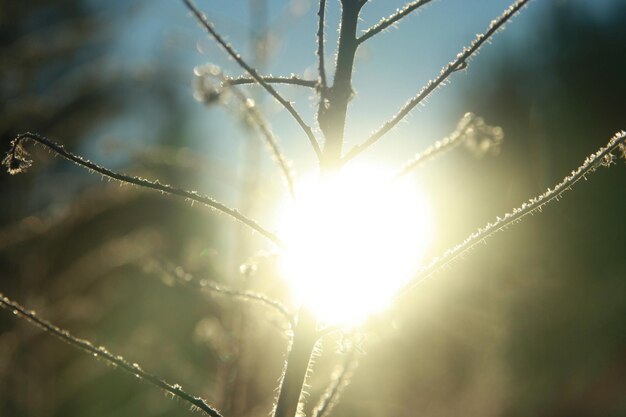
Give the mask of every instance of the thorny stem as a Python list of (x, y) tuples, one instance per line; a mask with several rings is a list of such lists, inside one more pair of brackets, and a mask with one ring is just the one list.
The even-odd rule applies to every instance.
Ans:
[(401, 9), (397, 10), (397, 12), (390, 16), (381, 20), (376, 24), (371, 27), (365, 31), (365, 33), (358, 38), (357, 41), (360, 44), (377, 34), (383, 31), (420, 7), (428, 3), (433, 0), (417, 0), (407, 4)]
[(457, 127), (456, 130), (449, 135), (437, 141), (428, 147), (423, 151), (416, 154), (409, 160), (403, 164), (393, 176), (394, 180), (407, 174), (426, 161), (440, 154), (451, 150), (462, 143), (464, 139), (469, 137), (465, 134), (473, 127), (472, 123), (474, 116), (468, 113), (463, 118)]
[(318, 20), (317, 43), (318, 67), (319, 78), (319, 82), (321, 89), (321, 99), (323, 100), (325, 95), (325, 91), (327, 87), (327, 81), (325, 68), (324, 47), (324, 34), (325, 12), (326, 0), (319, 0)]
[(19, 135), (12, 141), (11, 149), (7, 161), (9, 165), (13, 163), (13, 159), (17, 157), (23, 140), (30, 139), (42, 145), (78, 165), (101, 174), (107, 177), (121, 182), (135, 185), (173, 195), (206, 205), (239, 221), (273, 242), (280, 247), (284, 246), (282, 242), (276, 235), (260, 225), (256, 221), (249, 218), (237, 211), (210, 197), (191, 191), (181, 189), (154, 181), (150, 181), (142, 178), (124, 175), (98, 165), (66, 150), (63, 146), (39, 134), (27, 132)]
[(273, 417), (293, 417), (297, 415), (304, 384), (313, 351), (318, 338), (316, 331), (317, 323), (315, 317), (306, 307), (301, 307), (299, 314), (298, 321), (294, 330), (291, 344), (288, 354), (282, 379), (278, 398), (274, 412)]
[[(261, 78), (268, 84), (283, 84), (300, 86), (310, 88), (318, 88), (319, 82), (315, 80), (308, 80), (300, 78), (294, 75), (295, 76), (265, 76)], [(250, 84), (259, 84), (256, 79), (249, 77), (239, 77), (235, 78), (225, 77), (223, 84), (230, 86)]]
[(312, 413), (312, 417), (327, 417), (337, 403), (343, 391), (349, 383), (352, 375), (358, 363), (357, 358), (357, 348), (352, 346), (346, 357), (338, 370), (333, 373), (331, 382), (317, 404), (314, 408)]
[(285, 100), (274, 88), (263, 79), (263, 77), (236, 52), (213, 27), (211, 23), (207, 18), (195, 5), (191, 0), (182, 0), (188, 9), (191, 11), (198, 21), (214, 39), (228, 54), (236, 63), (240, 66), (286, 109), (292, 116), (304, 131), (318, 157), (321, 161), (322, 153), (316, 138), (310, 126), (306, 124), (300, 115), (289, 101)]
[(197, 279), (191, 274), (185, 271), (181, 266), (177, 266), (172, 263), (153, 258), (148, 266), (154, 267), (157, 271), (170, 277), (176, 280), (179, 284), (205, 292), (212, 294), (217, 294), (230, 297), (241, 300), (259, 303), (274, 310), (282, 316), (288, 323), (291, 329), (295, 328), (295, 319), (293, 314), (282, 303), (263, 294), (245, 290), (239, 290), (227, 287), (205, 278)]
[(353, 93), (351, 82), (355, 55), (358, 45), (356, 37), (356, 33), (359, 14), (364, 2), (360, 0), (341, 0), (342, 6), (341, 25), (333, 86), (327, 91), (327, 100), (320, 100), (318, 115), (318, 121), (326, 139), (323, 152), (322, 170), (335, 170), (338, 166), (341, 156), (348, 103)]
[(266, 120), (254, 103), (250, 105), (247, 97), (240, 91), (236, 87), (231, 90), (237, 98), (242, 102), (246, 112), (249, 116), (251, 121), (255, 124), (264, 139), (267, 146), (282, 173), (289, 193), (294, 201), (296, 198), (295, 189), (293, 176), (290, 167), (290, 165), (280, 147), (277, 139)]
[(478, 35), (474, 40), (469, 47), (465, 47), (459, 54), (442, 69), (437, 77), (431, 80), (420, 90), (418, 94), (405, 103), (405, 104), (391, 119), (386, 122), (367, 139), (362, 143), (354, 147), (348, 152), (343, 161), (344, 163), (352, 159), (378, 141), (388, 132), (392, 129), (403, 119), (419, 104), (431, 94), (435, 89), (441, 85), (455, 72), (467, 67), (467, 60), (478, 51), (480, 47), (484, 44), (508, 21), (527, 4), (531, 0), (517, 0), (496, 19), (491, 22), (485, 33)]
[(200, 409), (206, 414), (212, 417), (222, 417), (219, 411), (207, 404), (204, 399), (192, 395), (183, 390), (181, 386), (177, 384), (170, 384), (159, 377), (143, 370), (137, 363), (132, 364), (119, 355), (115, 355), (102, 346), (97, 347), (90, 342), (86, 340), (78, 338), (72, 335), (66, 330), (60, 328), (43, 319), (39, 318), (34, 311), (30, 311), (0, 293), (0, 307), (13, 311), (14, 314), (30, 322), (44, 330), (56, 336), (64, 342), (102, 359), (111, 364), (137, 377), (154, 385), (191, 404), (193, 408)]
[[(352, 95), (352, 89), (351, 80), (355, 55), (357, 47), (356, 34), (359, 13), (365, 2), (361, 0), (342, 0), (342, 11), (339, 41), (333, 86), (329, 90), (324, 90), (320, 101), (318, 113), (318, 122), (326, 138), (321, 165), (322, 174), (331, 172), (339, 168), (348, 103)], [(304, 305), (300, 310), (298, 321), (294, 329), (292, 341), (285, 365), (285, 369), (273, 417), (293, 417), (298, 414), (300, 401), (312, 354), (316, 343), (321, 335), (317, 331), (317, 322), (315, 317)], [(320, 14), (320, 19), (323, 19), (323, 10)], [(320, 25), (323, 33), (323, 21)], [(318, 37), (320, 44), (323, 40)], [(322, 11), (325, 4), (321, 4)]]
[[(197, 76), (198, 87), (196, 87), (202, 93), (202, 97), (206, 96), (210, 98), (209, 100), (203, 100), (208, 104), (212, 103), (213, 90), (207, 94), (206, 90), (205, 81), (213, 77), (217, 78), (220, 82), (222, 88), (229, 87), (229, 91), (240, 101), (242, 111), (248, 116), (246, 120), (249, 122), (252, 127), (256, 128), (261, 135), (274, 160), (280, 169), (289, 192), (295, 201), (295, 193), (293, 175), (292, 175), (289, 162), (282, 151), (277, 138), (270, 128), (269, 124), (254, 101), (249, 98), (236, 86), (242, 84), (257, 83), (254, 79), (245, 77), (235, 78), (230, 78), (223, 75), (221, 71), (211, 64), (206, 66), (196, 67), (194, 72)], [(217, 95), (222, 94), (218, 89)]]
[(610, 140), (608, 144), (586, 158), (582, 165), (573, 171), (559, 183), (542, 194), (531, 199), (506, 214), (502, 217), (498, 217), (495, 222), (489, 223), (470, 235), (462, 242), (435, 258), (419, 271), (416, 275), (405, 287), (401, 294), (412, 288), (437, 271), (471, 249), (476, 245), (494, 234), (519, 221), (524, 217), (541, 210), (545, 205), (560, 198), (562, 194), (569, 190), (578, 182), (601, 166), (608, 166), (614, 163), (615, 156), (613, 154), (617, 149), (626, 159), (626, 132), (622, 131), (615, 134)]

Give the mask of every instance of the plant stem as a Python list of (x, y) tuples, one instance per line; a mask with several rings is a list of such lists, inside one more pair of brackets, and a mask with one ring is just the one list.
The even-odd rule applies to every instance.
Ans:
[(316, 331), (317, 323), (313, 314), (303, 306), (299, 313), (298, 321), (293, 334), (292, 343), (287, 357), (286, 366), (280, 388), (277, 404), (274, 413), (274, 417), (293, 417), (297, 415), (301, 395), (313, 350), (318, 339)]
[(358, 45), (356, 35), (359, 13), (364, 3), (356, 0), (342, 0), (342, 9), (340, 33), (333, 86), (329, 90), (326, 99), (321, 100), (318, 115), (318, 121), (326, 139), (323, 151), (322, 164), (322, 169), (335, 170), (341, 159), (345, 123), (348, 104), (353, 93), (351, 81), (355, 55)]

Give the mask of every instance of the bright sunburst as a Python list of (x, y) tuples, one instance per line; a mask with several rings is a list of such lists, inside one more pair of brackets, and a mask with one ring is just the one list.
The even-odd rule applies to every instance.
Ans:
[(299, 299), (315, 312), (319, 320), (331, 324), (358, 324), (370, 314), (385, 309), (395, 293), (415, 271), (430, 242), (432, 233), (432, 213), (425, 198), (415, 185), (398, 180), (392, 182), (381, 172), (375, 169), (353, 168), (325, 178), (306, 181), (298, 187), (298, 205), (290, 203), (280, 219), (279, 234), (287, 246), (281, 257), (283, 271)]

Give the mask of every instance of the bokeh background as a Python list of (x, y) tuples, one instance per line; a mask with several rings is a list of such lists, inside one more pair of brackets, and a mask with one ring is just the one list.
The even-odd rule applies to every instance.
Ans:
[[(622, 161), (610, 169), (601, 169), (556, 203), (491, 239), (420, 286), (397, 307), (373, 319), (357, 337), (360, 362), (334, 416), (626, 416), (626, 170)], [(155, 266), (154, 260), (181, 266), (194, 275), (234, 287), (263, 291), (290, 303), (267, 243), (238, 225), (201, 207), (105, 181), (34, 147), (34, 166), (23, 176), (0, 175), (0, 291), (82, 338), (88, 338), (207, 399), (229, 416), (264, 416), (270, 411), (287, 344), (282, 319), (261, 306), (197, 293)], [(73, 150), (117, 170), (208, 193), (271, 225), (276, 202), (284, 191), (278, 171), (241, 112), (241, 104), (228, 94), (209, 106), (194, 99), (194, 67), (212, 62), (229, 76), (242, 72), (208, 39), (179, 2), (66, 0), (53, 2), (1, 0), (0, 5), (0, 139), (3, 153), (16, 133), (33, 130), (57, 139)], [(506, 132), (499, 154), (479, 158), (461, 148), (424, 165), (412, 177), (431, 198), (437, 229), (432, 255), (463, 239), (468, 233), (556, 183), (617, 131), (625, 128), (626, 5), (622, 0), (534, 1), (463, 70), (362, 158), (368, 162), (393, 166), (452, 131), (463, 114), (470, 110)], [(191, 416), (187, 406), (63, 343), (5, 311), (0, 311), (0, 416)], [(357, 143), (387, 118), (508, 5), (502, 0), (436, 1), (360, 49), (354, 77), (355, 93), (348, 121), (348, 145)], [(231, 42), (265, 73), (315, 75), (315, 2), (307, 0), (197, 1)], [(298, 174), (315, 168), (309, 144), (289, 117), (257, 88), (244, 89), (268, 118)], [(341, 334), (325, 339), (310, 382), (307, 410), (312, 407), (329, 380), (334, 367), (346, 357)], [(310, 121), (316, 112), (313, 93), (292, 87), (280, 89)], [(374, 0), (364, 9), (361, 27), (366, 28), (404, 2)], [(329, 64), (337, 37), (338, 1), (328, 2), (327, 47)]]

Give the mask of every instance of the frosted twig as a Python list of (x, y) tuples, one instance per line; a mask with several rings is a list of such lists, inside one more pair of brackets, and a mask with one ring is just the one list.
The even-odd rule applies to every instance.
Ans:
[(287, 110), (301, 127), (307, 136), (319, 160), (322, 158), (322, 153), (318, 142), (310, 126), (307, 125), (291, 103), (283, 98), (270, 84), (266, 82), (260, 74), (242, 58), (240, 54), (234, 50), (214, 28), (212, 24), (207, 18), (195, 5), (191, 0), (182, 0), (186, 6), (192, 13), (198, 21), (214, 39), (227, 53), (236, 63), (240, 66)]
[(437, 77), (431, 80), (421, 89), (417, 95), (412, 98), (398, 111), (396, 115), (386, 122), (367, 139), (362, 143), (352, 148), (344, 158), (344, 163), (353, 158), (375, 143), (400, 122), (405, 117), (409, 114), (411, 110), (425, 99), (432, 92), (446, 81), (451, 74), (467, 66), (467, 60), (509, 20), (525, 5), (531, 0), (517, 0), (501, 15), (496, 19), (491, 22), (485, 33), (477, 35), (469, 47), (465, 47), (459, 54), (442, 69)]
[(343, 391), (349, 384), (353, 373), (357, 365), (357, 348), (352, 347), (341, 365), (333, 372), (332, 379), (330, 383), (314, 408), (312, 412), (312, 417), (326, 417), (337, 403)]
[(317, 41), (318, 68), (319, 78), (319, 84), (321, 88), (322, 100), (327, 88), (327, 81), (325, 68), (324, 55), (324, 35), (325, 13), (326, 0), (319, 0), (318, 20)]
[(377, 34), (383, 31), (420, 7), (430, 2), (432, 0), (415, 0), (415, 1), (408, 3), (401, 9), (396, 10), (394, 14), (382, 19), (377, 23), (368, 29), (357, 39), (357, 43), (360, 44)]
[[(197, 81), (196, 92), (199, 99), (210, 105), (215, 101), (215, 98), (222, 95), (222, 90), (226, 88), (240, 101), (243, 107), (243, 111), (248, 118), (244, 119), (258, 129), (274, 160), (277, 164), (283, 175), (286, 185), (291, 196), (295, 201), (295, 193), (293, 176), (290, 169), (290, 164), (278, 144), (278, 140), (270, 128), (269, 124), (259, 110), (254, 101), (248, 97), (236, 87), (237, 83), (230, 82), (242, 79), (234, 79), (224, 76), (220, 68), (211, 64), (197, 67), (193, 70), (197, 77)], [(221, 85), (220, 88), (216, 88), (212, 85), (210, 76), (218, 79)]]
[(32, 323), (47, 332), (56, 336), (64, 342), (104, 360), (112, 365), (116, 366), (133, 375), (160, 388), (185, 401), (191, 404), (193, 408), (198, 408), (208, 415), (214, 417), (222, 417), (218, 410), (212, 407), (202, 398), (194, 396), (183, 390), (181, 386), (177, 384), (171, 384), (156, 375), (143, 370), (138, 364), (129, 362), (121, 356), (112, 353), (102, 346), (97, 347), (89, 341), (74, 336), (67, 331), (56, 326), (45, 320), (38, 317), (34, 311), (30, 311), (0, 293), (0, 306), (8, 310), (12, 310), (14, 314)]
[(237, 290), (218, 284), (213, 281), (206, 279), (197, 279), (191, 274), (185, 271), (179, 266), (175, 266), (170, 262), (165, 263), (157, 259), (153, 259), (149, 266), (157, 266), (159, 271), (175, 279), (181, 284), (187, 286), (206, 292), (230, 297), (246, 301), (256, 302), (274, 310), (284, 317), (291, 327), (295, 328), (295, 319), (293, 314), (280, 302), (262, 294), (244, 290)]
[[(308, 80), (299, 78), (294, 75), (290, 76), (263, 76), (262, 79), (269, 84), (282, 84), (293, 85), (311, 88), (318, 88), (319, 82), (315, 80)], [(250, 77), (243, 76), (234, 78), (230, 77), (224, 77), (224, 85), (235, 86), (235, 85), (256, 84), (259, 82), (255, 79)]]
[(254, 102), (237, 89), (233, 88), (232, 92), (243, 104), (250, 121), (256, 125), (264, 140), (274, 160), (280, 169), (291, 197), (295, 200), (296, 196), (293, 176), (290, 168), (290, 164), (279, 146), (278, 140), (270, 128), (269, 124), (259, 110)]
[(547, 204), (557, 199), (565, 192), (569, 190), (579, 181), (594, 171), (600, 166), (610, 166), (615, 160), (614, 151), (624, 152), (626, 139), (626, 132), (622, 131), (615, 134), (611, 139), (608, 144), (586, 158), (582, 165), (573, 171), (555, 186), (542, 194), (531, 199), (501, 217), (497, 217), (495, 221), (489, 223), (468, 236), (464, 241), (435, 258), (419, 271), (416, 275), (405, 287), (403, 292), (413, 287), (435, 272), (489, 237), (527, 216), (541, 209)]
[(424, 162), (442, 153), (450, 150), (462, 143), (462, 139), (467, 138), (466, 134), (472, 125), (472, 121), (474, 118), (473, 114), (467, 113), (461, 120), (455, 131), (448, 136), (436, 142), (421, 152), (416, 154), (413, 158), (403, 164), (399, 170), (393, 175), (393, 178), (397, 178), (407, 174), (408, 173)]
[(42, 145), (78, 165), (120, 182), (131, 184), (150, 189), (173, 195), (204, 204), (235, 219), (249, 227), (279, 246), (284, 245), (276, 235), (236, 210), (228, 207), (222, 203), (200, 193), (181, 189), (155, 181), (151, 181), (141, 178), (124, 175), (98, 165), (80, 156), (67, 151), (63, 146), (39, 134), (29, 132), (18, 135), (11, 143), (11, 148), (3, 163), (12, 174), (20, 172), (31, 163), (26, 157), (26, 153), (21, 144), (23, 140), (30, 139)]

